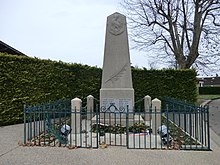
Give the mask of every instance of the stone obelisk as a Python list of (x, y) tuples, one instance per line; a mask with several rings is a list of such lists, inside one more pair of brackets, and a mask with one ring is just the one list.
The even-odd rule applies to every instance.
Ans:
[(101, 111), (116, 112), (127, 112), (127, 106), (129, 111), (133, 111), (134, 101), (134, 91), (132, 83), (132, 79), (130, 63), (130, 58), (128, 40), (127, 28), (126, 17), (121, 14), (117, 12), (107, 17), (106, 35), (105, 42), (104, 57), (102, 77), (102, 83), (100, 91), (100, 105)]

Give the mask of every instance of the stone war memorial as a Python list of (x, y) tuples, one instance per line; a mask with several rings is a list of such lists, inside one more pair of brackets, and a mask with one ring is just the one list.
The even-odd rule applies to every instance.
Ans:
[(103, 65), (102, 82), (100, 92), (100, 105), (101, 111), (117, 112), (123, 112), (128, 110), (132, 111), (134, 104), (134, 91), (132, 81), (130, 62), (130, 58), (128, 40), (127, 27), (126, 22), (126, 18), (123, 14), (115, 13), (107, 17), (106, 36), (105, 40), (104, 59)]
[[(109, 146), (123, 146), (129, 149), (173, 149), (210, 150), (208, 119), (208, 109), (204, 107), (187, 104), (183, 102), (172, 99), (162, 101), (156, 98), (152, 99), (147, 93), (142, 99), (135, 101), (132, 79), (127, 27), (126, 17), (120, 13), (116, 12), (107, 17), (104, 52), (103, 65), (100, 94), (100, 98), (94, 98), (92, 93), (86, 97), (86, 105), (84, 108), (80, 98), (76, 98), (65, 101), (58, 101), (53, 103), (24, 108), (24, 144), (46, 146), (65, 146), (71, 149), (78, 148), (106, 148)], [(142, 109), (134, 109), (137, 102), (143, 105)], [(191, 111), (185, 111), (186, 107)]]
[[(105, 41), (104, 56), (103, 65), (102, 80), (100, 92), (100, 112), (105, 112), (100, 114), (100, 122), (110, 123), (115, 123), (125, 125), (126, 123), (126, 117), (125, 112), (133, 112), (134, 102), (134, 91), (132, 81), (130, 56), (129, 52), (128, 35), (127, 30), (126, 17), (121, 14), (117, 12), (107, 17), (106, 32)], [(106, 113), (111, 113), (107, 115)]]

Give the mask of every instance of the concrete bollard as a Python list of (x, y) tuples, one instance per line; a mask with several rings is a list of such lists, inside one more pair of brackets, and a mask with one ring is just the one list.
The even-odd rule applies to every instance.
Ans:
[(76, 134), (80, 133), (80, 113), (82, 104), (82, 100), (78, 98), (75, 98), (71, 100), (71, 110), (72, 112), (71, 117), (71, 121), (72, 133)]
[(161, 110), (161, 101), (158, 99), (156, 98), (152, 100), (152, 132), (155, 136), (157, 133), (157, 129), (160, 125), (161, 127), (161, 112), (160, 114)]
[(94, 115), (93, 116), (94, 108), (94, 97), (92, 95), (88, 95), (90, 96), (87, 96), (87, 120), (91, 120), (92, 119)]
[(145, 117), (145, 121), (149, 121), (150, 123), (151, 117), (150, 111), (151, 105), (151, 97), (148, 95), (147, 94), (144, 98), (144, 104), (145, 114), (144, 119)]

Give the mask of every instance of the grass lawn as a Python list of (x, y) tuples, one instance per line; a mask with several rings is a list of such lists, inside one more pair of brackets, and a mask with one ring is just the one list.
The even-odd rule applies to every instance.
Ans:
[(210, 100), (219, 98), (220, 100), (220, 95), (198, 95), (197, 102), (197, 104), (200, 104), (206, 100)]
[(198, 98), (199, 99), (209, 100), (217, 98), (220, 98), (220, 95), (199, 95)]

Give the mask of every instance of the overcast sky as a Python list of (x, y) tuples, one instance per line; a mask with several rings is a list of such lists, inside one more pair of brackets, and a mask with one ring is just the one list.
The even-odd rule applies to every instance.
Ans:
[[(0, 18), (1, 22), (0, 31), (0, 40), (20, 51), (29, 56), (36, 57), (43, 59), (60, 60), (65, 62), (86, 64), (92, 66), (102, 67), (103, 58), (106, 22), (107, 16), (117, 11), (121, 12), (120, 0), (0, 0)], [(130, 50), (131, 61), (133, 66), (146, 67), (147, 69), (149, 63), (146, 56), (143, 53), (132, 50)]]

